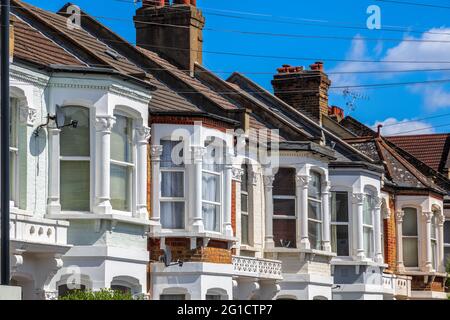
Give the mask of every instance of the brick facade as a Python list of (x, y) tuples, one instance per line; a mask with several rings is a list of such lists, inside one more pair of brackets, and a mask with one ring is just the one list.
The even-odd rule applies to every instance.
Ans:
[(311, 65), (311, 70), (304, 70), (303, 67), (289, 67), (280, 68), (272, 81), (275, 95), (282, 100), (296, 109), (302, 112), (317, 122), (321, 123), (322, 114), (328, 115), (328, 92), (331, 82), (328, 77), (323, 71), (323, 64), (318, 63)]
[[(166, 238), (165, 245), (171, 249), (172, 257), (172, 261), (180, 260), (184, 262), (205, 262), (223, 264), (231, 264), (232, 260), (232, 250), (228, 249), (228, 246), (226, 242), (213, 240), (209, 241), (207, 248), (203, 244), (202, 239), (197, 239), (197, 248), (190, 250), (190, 239), (184, 238)], [(159, 257), (163, 254), (160, 248), (160, 239), (150, 239), (149, 242), (150, 260), (153, 262), (159, 261)]]
[(384, 243), (385, 261), (388, 265), (387, 271), (394, 272), (396, 271), (397, 250), (396, 235), (396, 229), (395, 206), (395, 202), (393, 198), (389, 196), (389, 201), (388, 205), (389, 207), (390, 215), (389, 219), (383, 219), (384, 224), (384, 228), (383, 232), (384, 236)]

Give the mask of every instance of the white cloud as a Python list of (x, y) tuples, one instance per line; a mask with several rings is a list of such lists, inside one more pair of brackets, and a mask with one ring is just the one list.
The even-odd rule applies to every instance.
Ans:
[(440, 85), (417, 85), (410, 88), (411, 92), (420, 94), (422, 96), (424, 104), (428, 109), (433, 111), (440, 108), (445, 108), (450, 107), (450, 93), (444, 86)]
[(383, 128), (381, 130), (382, 135), (386, 136), (399, 135), (429, 134), (435, 132), (429, 123), (408, 119), (398, 120), (395, 118), (388, 118), (383, 121), (376, 121), (374, 125), (370, 126), (373, 130), (377, 130), (378, 125), (383, 125)]

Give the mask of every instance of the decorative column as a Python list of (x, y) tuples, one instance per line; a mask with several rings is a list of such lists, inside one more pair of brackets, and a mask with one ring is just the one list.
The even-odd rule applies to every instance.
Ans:
[(296, 194), (297, 202), (296, 200), (297, 212), (297, 234), (299, 231), (300, 237), (297, 237), (297, 248), (306, 249), (310, 249), (310, 244), (308, 234), (308, 188), (311, 177), (307, 175), (296, 175)]
[(396, 234), (397, 254), (397, 269), (400, 273), (401, 272), (405, 270), (404, 264), (403, 253), (403, 242), (402, 225), (403, 221), (404, 211), (399, 210), (395, 212), (396, 226), (396, 230), (397, 236)]
[(193, 184), (194, 188), (193, 193), (194, 193), (193, 200), (194, 200), (193, 207), (193, 231), (197, 233), (204, 233), (204, 227), (202, 209), (202, 172), (203, 158), (206, 148), (202, 146), (192, 146), (191, 148), (193, 164)]
[(153, 145), (150, 147), (151, 157), (151, 179), (152, 189), (151, 200), (152, 212), (150, 220), (154, 221), (157, 225), (155, 231), (159, 231), (161, 227), (160, 220), (160, 168), (161, 156), (163, 152), (163, 145)]
[(375, 237), (374, 248), (375, 252), (374, 261), (379, 263), (383, 263), (384, 259), (382, 250), (381, 233), (381, 214), (382, 198), (378, 197), (377, 197), (373, 200), (375, 201), (374, 212), (374, 233)]
[(232, 206), (231, 202), (232, 188), (232, 176), (233, 176), (232, 172), (233, 166), (231, 160), (232, 154), (225, 154), (224, 175), (224, 181), (225, 185), (224, 192), (225, 190), (224, 205), (224, 210), (223, 229), (224, 235), (228, 237), (233, 237), (232, 218)]
[(48, 129), (49, 153), (49, 178), (47, 208), (47, 214), (51, 215), (54, 214), (58, 214), (61, 212), (60, 195), (60, 134), (61, 130), (54, 127), (49, 126)]
[(322, 185), (322, 203), (323, 207), (322, 210), (323, 214), (322, 225), (322, 250), (329, 252), (331, 252), (331, 227), (330, 223), (331, 219), (330, 212), (330, 191), (331, 185), (329, 181), (325, 181)]
[(265, 247), (271, 249), (269, 248), (274, 248), (273, 229), (273, 189), (274, 175), (263, 175), (264, 186), (265, 208)]
[(445, 259), (444, 252), (444, 229), (445, 217), (444, 215), (441, 211), (438, 215), (437, 219), (438, 235), (438, 259), (439, 263), (437, 267), (437, 271), (440, 272), (445, 272), (446, 268), (445, 262), (444, 259)]
[(112, 211), (112, 207), (110, 201), (110, 148), (111, 132), (112, 128), (115, 123), (115, 117), (107, 115), (102, 116), (97, 116), (95, 125), (96, 129), (96, 178), (95, 193), (96, 195), (95, 200), (94, 213), (99, 214), (110, 214)]
[(426, 272), (430, 272), (433, 270), (432, 257), (431, 235), (431, 221), (434, 213), (433, 212), (423, 211), (422, 213), (423, 219), (425, 223), (425, 258), (424, 271)]
[(141, 126), (136, 129), (137, 137), (137, 161), (136, 165), (137, 187), (137, 201), (135, 217), (137, 218), (146, 219), (148, 218), (147, 202), (147, 159), (148, 141), (150, 137), (151, 129), (145, 126)]
[(363, 231), (363, 224), (364, 204), (365, 194), (363, 193), (354, 193), (353, 196), (353, 202), (356, 206), (356, 222), (357, 226), (356, 231), (357, 229), (356, 240), (356, 257), (360, 260), (364, 260), (365, 258), (364, 246)]

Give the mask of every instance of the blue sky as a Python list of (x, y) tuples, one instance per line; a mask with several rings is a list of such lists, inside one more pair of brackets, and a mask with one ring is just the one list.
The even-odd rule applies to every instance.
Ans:
[[(207, 27), (213, 29), (204, 31), (205, 51), (233, 52), (286, 58), (260, 58), (204, 53), (204, 65), (214, 71), (220, 71), (221, 77), (227, 77), (231, 71), (240, 71), (270, 90), (270, 81), (276, 69), (283, 64), (307, 66), (317, 60), (324, 61), (326, 71), (332, 73), (333, 86), (338, 87), (331, 91), (330, 104), (339, 105), (352, 115), (367, 124), (372, 125), (381, 122), (385, 124), (384, 134), (412, 134), (450, 131), (450, 84), (445, 82), (425, 85), (406, 85), (383, 88), (348, 88), (358, 96), (353, 111), (345, 105), (350, 100), (344, 97), (343, 91), (345, 86), (411, 82), (450, 79), (450, 72), (443, 70), (431, 72), (390, 72), (396, 70), (450, 69), (450, 9), (403, 5), (371, 0), (288, 0), (284, 1), (262, 0), (198, 0), (198, 6), (203, 9)], [(132, 18), (137, 6), (127, 0), (72, 0), (80, 7), (132, 42), (136, 41)], [(369, 5), (378, 5), (381, 9), (381, 30), (366, 29), (367, 9)], [(55, 11), (65, 4), (67, 0), (26, 0), (28, 2), (46, 9)], [(337, 61), (343, 59), (371, 61), (399, 61), (440, 62), (436, 63), (384, 63), (376, 62), (356, 63)], [(236, 33), (235, 30), (287, 35), (273, 36)], [(410, 0), (415, 2), (442, 5), (438, 0)], [(356, 71), (382, 71), (382, 73), (340, 73)]]

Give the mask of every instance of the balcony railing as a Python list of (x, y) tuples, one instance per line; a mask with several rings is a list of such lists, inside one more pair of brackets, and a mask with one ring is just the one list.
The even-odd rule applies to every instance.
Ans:
[(402, 298), (406, 298), (411, 296), (411, 277), (391, 274), (383, 274), (383, 285), (385, 293), (391, 294), (395, 297)]
[(264, 279), (282, 280), (282, 265), (281, 261), (249, 257), (233, 256), (232, 262), (235, 275), (240, 276), (250, 277)]

